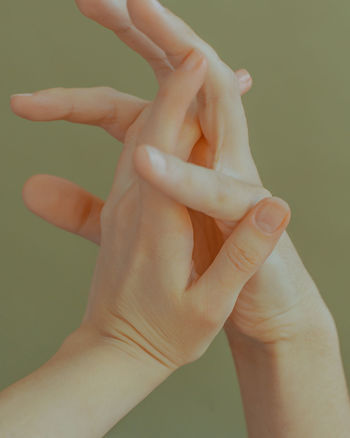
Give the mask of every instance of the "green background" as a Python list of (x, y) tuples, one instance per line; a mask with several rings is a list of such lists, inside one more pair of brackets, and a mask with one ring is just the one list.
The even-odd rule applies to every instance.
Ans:
[[(121, 145), (98, 128), (73, 125), (64, 122), (34, 123), (20, 119), (12, 114), (9, 107), (9, 94), (55, 87), (85, 87), (106, 85), (147, 98), (155, 96), (156, 84), (146, 63), (130, 51), (109, 32), (81, 15), (72, 0), (56, 1), (33, 0), (17, 2), (2, 0), (0, 8), (1, 92), (1, 141), (0, 182), (1, 214), (1, 287), (0, 328), (1, 337), (0, 386), (4, 387), (38, 367), (55, 352), (63, 340), (79, 323), (85, 306), (97, 250), (93, 244), (55, 228), (26, 211), (21, 199), (21, 188), (26, 179), (36, 173), (50, 173), (70, 179), (102, 197), (107, 195)], [(349, 39), (348, 28), (350, 5), (349, 0), (297, 0), (291, 1), (253, 0), (169, 0), (164, 3), (192, 25), (197, 32), (217, 49), (221, 57), (234, 69), (246, 67), (254, 77), (254, 88), (244, 99), (250, 128), (251, 146), (266, 187), (289, 202), (293, 211), (290, 233), (308, 268), (316, 280), (337, 322), (341, 340), (347, 376), (350, 377), (350, 337), (348, 272), (350, 239), (348, 190), (350, 186), (349, 111)], [(109, 437), (178, 438), (245, 437), (245, 427), (236, 378), (225, 338), (222, 333), (201, 360), (177, 372), (110, 432)]]

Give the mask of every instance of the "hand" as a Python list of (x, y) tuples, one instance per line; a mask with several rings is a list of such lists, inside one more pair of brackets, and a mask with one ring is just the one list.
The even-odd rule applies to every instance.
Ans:
[[(94, 328), (105, 339), (111, 340), (118, 348), (125, 349), (132, 355), (147, 354), (171, 369), (196, 360), (204, 353), (230, 314), (242, 287), (269, 255), (286, 226), (290, 218), (289, 208), (283, 201), (266, 199), (257, 205), (237, 226), (218, 254), (216, 259), (201, 277), (194, 282), (192, 276), (193, 228), (187, 209), (162, 194), (137, 176), (129, 184), (124, 184), (124, 170), (119, 161), (111, 192), (101, 214), (102, 238), (87, 311), (81, 327)], [(191, 104), (203, 82), (206, 71), (206, 60), (194, 50), (161, 85), (156, 99), (134, 126), (133, 133), (126, 141), (126, 150), (133, 150), (138, 147), (135, 160), (143, 161), (149, 144), (187, 160), (192, 146), (181, 141), (181, 128)]]
[[(217, 55), (176, 17), (169, 12), (155, 9), (150, 1), (128, 1), (133, 21), (132, 25), (126, 14), (125, 2), (102, 2), (80, 0), (78, 4), (83, 13), (110, 28), (151, 63), (160, 82), (169, 74), (169, 61), (176, 65), (179, 59), (172, 55), (180, 51), (185, 54), (193, 47), (198, 47), (208, 58), (209, 71), (199, 99), (200, 126), (212, 147), (208, 149), (208, 142), (205, 137), (200, 138), (193, 151), (190, 161), (203, 165), (211, 166), (217, 171), (253, 183), (254, 189), (244, 210), (250, 207), (256, 194), (256, 186), (262, 186), (250, 154), (244, 114), (237, 91), (237, 83), (231, 70), (218, 59)], [(266, 343), (276, 342), (283, 337), (292, 336), (309, 324), (311, 308), (315, 325), (329, 325), (330, 316), (320, 297), (314, 284), (305, 269), (287, 235), (285, 235), (277, 249), (264, 267), (247, 285), (226, 325), (230, 340), (238, 339), (238, 333)], [(110, 97), (111, 90), (99, 89), (95, 90), (57, 90), (35, 93), (33, 97), (13, 97), (12, 106), (16, 113), (35, 120), (65, 119), (85, 123), (98, 123), (122, 141), (125, 136), (125, 128), (146, 103), (138, 100), (133, 111), (132, 97), (116, 93), (114, 99)], [(24, 188), (24, 199), (30, 209), (55, 224), (99, 242), (99, 218), (103, 202), (65, 180), (47, 176), (36, 176), (28, 181)], [(212, 215), (190, 212), (195, 226), (195, 246), (194, 259), (197, 276), (208, 267), (235, 223), (219, 220), (212, 220)], [(189, 142), (198, 136), (198, 124), (187, 119), (184, 134)], [(85, 110), (85, 101), (94, 99), (92, 110)], [(117, 101), (127, 109), (124, 113), (118, 111)], [(77, 108), (73, 115), (68, 112), (71, 107)], [(192, 199), (198, 198), (198, 190), (193, 193)], [(212, 151), (216, 151), (216, 158), (211, 157)], [(131, 152), (125, 159), (130, 162)]]
[[(69, 122), (96, 126), (101, 128), (118, 140), (124, 142), (129, 130), (139, 116), (151, 103), (126, 94), (107, 87), (97, 87), (89, 89), (66, 89), (60, 88), (43, 90), (30, 94), (18, 94), (11, 96), (11, 106), (14, 113), (21, 117), (34, 121), (49, 121), (64, 120)], [(27, 208), (35, 214), (52, 224), (67, 231), (81, 236), (99, 245), (101, 239), (100, 214), (105, 202), (72, 182), (57, 176), (42, 174), (31, 177), (25, 184), (23, 188), (23, 199)], [(252, 84), (249, 73), (244, 69), (236, 72), (242, 94), (248, 92)], [(198, 130), (198, 124), (193, 124), (188, 118), (185, 123), (183, 136), (191, 138)]]
[[(235, 76), (208, 45), (202, 41), (178, 18), (169, 11), (156, 6), (156, 2), (140, 0), (128, 0), (128, 6), (133, 23), (166, 53), (174, 67), (189, 50), (195, 47), (207, 56), (208, 62), (208, 74), (199, 99), (198, 111), (201, 129), (211, 149), (204, 148), (204, 159), (191, 160), (198, 164), (205, 165), (223, 174), (231, 176), (252, 184), (256, 194), (256, 186), (261, 186), (261, 181), (250, 153), (247, 126)], [(231, 340), (247, 337), (266, 345), (270, 345), (297, 336), (303, 337), (306, 333), (317, 338), (320, 329), (334, 332), (334, 322), (315, 285), (305, 268), (288, 236), (284, 235), (276, 250), (259, 272), (247, 283), (226, 325), (227, 332)], [(207, 198), (200, 209), (197, 201), (200, 191), (193, 190), (191, 194), (192, 202), (187, 204), (207, 213), (205, 220), (201, 215), (196, 222), (197, 235), (210, 235), (208, 241), (207, 261), (199, 258), (196, 267), (199, 276), (215, 256), (217, 249), (220, 245), (220, 238), (225, 240), (236, 223), (227, 221), (227, 217), (220, 215), (216, 209), (219, 198), (214, 202)], [(196, 186), (203, 183), (202, 179), (198, 180)], [(216, 231), (215, 224), (219, 228), (221, 235)], [(221, 210), (225, 208), (221, 199)], [(163, 177), (161, 187), (165, 188)], [(231, 198), (223, 196), (226, 201)], [(189, 184), (186, 190), (191, 191)]]
[[(132, 172), (125, 173), (119, 166), (108, 201), (101, 210), (101, 245), (86, 313), (80, 327), (68, 337), (54, 356), (39, 369), (2, 391), (0, 395), (0, 436), (101, 437), (156, 387), (166, 379), (175, 368), (199, 357), (222, 326), (233, 305), (242, 286), (269, 254), (289, 220), (289, 208), (280, 200), (267, 200), (249, 213), (236, 229), (209, 270), (195, 283), (191, 277), (193, 241), (193, 230), (187, 209), (161, 194)], [(150, 143), (187, 160), (193, 144), (181, 142), (181, 132), (187, 110), (203, 81), (206, 63), (204, 58), (195, 52), (162, 84), (155, 103), (145, 108), (130, 129), (125, 140), (125, 150), (131, 152), (140, 143)], [(266, 209), (270, 211), (274, 225), (277, 217), (281, 223), (267, 233)], [(141, 157), (145, 147), (141, 147), (135, 157)], [(248, 256), (243, 258), (238, 248)]]
[[(105, 87), (90, 89), (75, 89), (71, 90), (59, 89), (45, 90), (29, 95), (12, 95), (11, 105), (14, 112), (22, 117), (36, 121), (65, 120), (72, 122), (100, 126), (117, 139), (123, 141), (132, 134), (133, 126), (137, 125), (142, 112), (147, 110), (150, 103)], [(98, 244), (101, 238), (100, 217), (104, 202), (71, 182), (58, 177), (47, 175), (36, 175), (28, 180), (23, 189), (23, 199), (29, 209), (41, 217), (57, 226), (80, 235)], [(153, 67), (160, 82), (165, 79), (173, 69), (167, 60), (166, 55), (154, 44), (133, 26), (127, 15), (125, 0), (116, 3), (79, 1), (79, 6), (85, 14), (93, 17), (102, 24), (110, 28), (124, 41), (144, 56)], [(200, 136), (198, 121), (188, 114), (183, 131), (183, 139), (190, 144)], [(241, 94), (247, 92), (252, 84), (250, 76), (244, 69), (236, 72)], [(121, 179), (128, 180), (132, 153), (125, 148), (120, 160), (120, 167), (127, 169)], [(196, 249), (201, 242), (196, 240)], [(203, 139), (199, 144), (204, 144)]]

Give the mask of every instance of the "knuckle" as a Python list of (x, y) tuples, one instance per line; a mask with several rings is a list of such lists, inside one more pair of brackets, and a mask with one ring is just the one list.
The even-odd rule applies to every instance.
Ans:
[(107, 201), (104, 206), (101, 213), (101, 225), (106, 226), (112, 225), (117, 228), (123, 229), (127, 229), (133, 217), (138, 214), (138, 207), (139, 205), (138, 200), (137, 183), (132, 183), (129, 188), (125, 189), (124, 193), (117, 197), (113, 194)]
[(201, 93), (197, 96), (199, 104), (203, 107), (205, 108), (211, 105), (216, 105), (220, 104), (220, 102), (227, 100), (227, 98), (225, 94), (217, 93), (209, 93), (205, 92), (207, 93)]
[(201, 327), (203, 335), (205, 331), (209, 333), (218, 328), (219, 324), (220, 324), (220, 320), (215, 309), (211, 306), (207, 299), (203, 299), (196, 303), (191, 309), (191, 319), (196, 321), (196, 323)]
[(71, 99), (63, 116), (62, 119), (68, 121), (74, 121), (76, 118), (76, 104), (74, 100), (72, 99)]
[(229, 188), (228, 184), (227, 177), (225, 174), (218, 172), (216, 173), (217, 181), (217, 191), (215, 195), (217, 202), (221, 205), (225, 205), (231, 202), (232, 202), (232, 195), (231, 191), (227, 188)]
[(115, 31), (118, 36), (126, 36), (133, 33), (134, 31), (132, 24), (128, 22), (121, 22), (115, 27)]
[(259, 260), (258, 254), (254, 253), (254, 251), (244, 249), (235, 242), (227, 242), (225, 246), (226, 256), (229, 261), (237, 272), (248, 273), (253, 272), (258, 264)]
[(194, 192), (196, 188), (195, 177), (193, 172), (189, 171), (188, 170), (186, 167), (184, 167), (182, 176), (181, 177), (181, 184), (182, 186), (187, 188), (189, 193), (193, 193)]
[(208, 191), (206, 194), (209, 206), (208, 213), (210, 216), (215, 217), (218, 215), (218, 210), (222, 209), (226, 205), (232, 204), (232, 194), (227, 183), (227, 179), (226, 175), (222, 173), (216, 172), (215, 176), (216, 182), (213, 190)]
[(169, 85), (168, 81), (164, 81), (164, 82), (159, 88), (157, 95), (157, 100), (164, 101), (168, 100), (170, 97), (172, 93), (171, 92), (171, 88)]
[(157, 71), (158, 72), (167, 73), (171, 71), (171, 67), (166, 57), (160, 56), (148, 56), (147, 61), (152, 65), (153, 69)]

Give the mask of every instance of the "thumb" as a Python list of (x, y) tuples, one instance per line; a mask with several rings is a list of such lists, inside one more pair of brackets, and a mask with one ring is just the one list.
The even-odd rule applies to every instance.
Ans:
[(279, 239), (289, 223), (291, 214), (289, 206), (285, 201), (275, 198), (265, 198), (254, 207), (248, 213), (240, 222), (226, 241), (212, 264), (190, 289), (188, 296), (196, 302), (196, 308), (202, 309), (209, 314), (210, 320), (217, 324), (224, 322), (230, 314), (243, 287), (262, 265), (271, 253), (277, 244)]

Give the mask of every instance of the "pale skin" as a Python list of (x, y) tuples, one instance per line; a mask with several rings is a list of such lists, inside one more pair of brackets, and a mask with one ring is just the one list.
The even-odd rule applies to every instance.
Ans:
[[(124, 169), (118, 165), (109, 197), (101, 212), (101, 244), (86, 311), (80, 327), (66, 339), (61, 348), (51, 360), (35, 372), (3, 391), (0, 398), (1, 434), (5, 436), (49, 437), (101, 437), (150, 392), (175, 370), (200, 358), (221, 329), (231, 312), (244, 285), (255, 273), (270, 254), (289, 222), (290, 212), (288, 205), (277, 198), (265, 198), (249, 211), (239, 222), (207, 270), (197, 279), (192, 278), (193, 228), (188, 209), (165, 195), (137, 175), (129, 183), (123, 184)], [(125, 138), (125, 149), (136, 149), (135, 160), (149, 161), (148, 144), (180, 157), (189, 158), (192, 147), (181, 140), (181, 131), (187, 112), (203, 83), (207, 70), (207, 62), (204, 55), (192, 50), (175, 71), (170, 74), (160, 86), (155, 102), (144, 111), (137, 134)]]
[[(206, 56), (208, 65), (203, 85), (199, 92), (196, 104), (192, 103), (180, 136), (184, 151), (192, 150), (190, 158), (184, 154), (162, 149), (168, 171), (162, 174), (159, 167), (152, 166), (147, 149), (141, 148), (133, 152), (137, 142), (127, 139), (138, 135), (144, 113), (148, 111), (148, 103), (106, 89), (84, 90), (54, 90), (13, 98), (12, 107), (17, 114), (35, 120), (67, 119), (71, 121), (99, 125), (129, 146), (124, 149), (117, 171), (118, 189), (122, 191), (139, 176), (173, 200), (188, 207), (194, 226), (194, 245), (192, 279), (206, 273), (226, 239), (230, 239), (237, 222), (259, 199), (268, 195), (263, 187), (250, 153), (246, 122), (239, 94), (247, 90), (252, 83), (243, 80), (244, 70), (234, 74), (217, 56), (212, 49), (187, 28), (183, 22), (168, 11), (162, 10), (149, 0), (133, 0), (128, 2), (132, 23), (126, 14), (125, 2), (81, 0), (77, 3), (82, 12), (112, 30), (135, 50), (150, 61), (161, 86), (194, 47)], [(334, 322), (313, 281), (305, 269), (288, 236), (284, 234), (274, 253), (257, 273), (247, 282), (225, 324), (225, 328), (237, 367), (250, 437), (311, 437), (348, 436), (350, 429), (349, 403)], [(37, 176), (28, 181), (24, 189), (24, 200), (31, 210), (62, 228), (78, 233), (97, 243), (101, 242), (100, 211), (104, 208), (102, 201), (66, 181), (48, 176)], [(160, 149), (164, 146), (148, 140), (146, 135), (146, 142)], [(193, 163), (209, 168), (199, 167), (185, 162), (188, 158)], [(75, 113), (69, 113), (74, 103)], [(53, 194), (56, 202), (49, 202)], [(65, 202), (67, 192), (70, 200)], [(64, 216), (56, 211), (65, 211)]]

